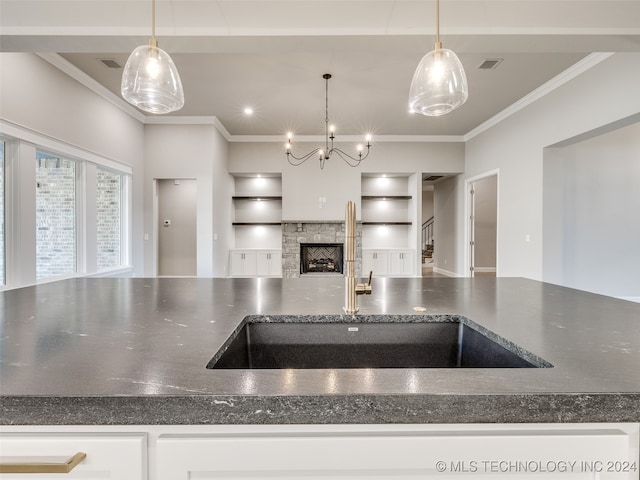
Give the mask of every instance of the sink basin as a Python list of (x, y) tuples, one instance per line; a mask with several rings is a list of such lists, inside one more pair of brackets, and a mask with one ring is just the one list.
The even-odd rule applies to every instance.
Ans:
[(207, 365), (211, 369), (318, 369), (351, 368), (531, 368), (552, 366), (547, 362), (460, 315), (352, 316), (330, 316), (251, 316), (245, 318)]

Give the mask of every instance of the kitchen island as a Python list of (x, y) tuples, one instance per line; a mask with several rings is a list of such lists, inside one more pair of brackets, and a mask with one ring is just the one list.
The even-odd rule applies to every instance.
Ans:
[[(459, 315), (467, 318), (553, 365), (548, 368), (463, 368), (255, 369), (206, 369), (207, 364), (245, 317), (253, 315), (341, 315), (344, 302), (344, 280), (340, 276), (292, 279), (73, 279), (0, 293), (2, 307), (0, 420), (2, 448), (15, 454), (31, 454), (35, 446), (50, 454), (66, 447), (88, 451), (86, 471), (110, 471), (113, 479), (174, 479), (197, 473), (203, 478), (227, 478), (220, 472), (245, 472), (248, 478), (279, 478), (286, 475), (314, 477), (318, 472), (338, 478), (396, 472), (379, 478), (420, 478), (437, 473), (441, 479), (456, 478), (460, 473), (521, 474), (568, 469), (589, 479), (597, 471), (603, 478), (636, 479), (640, 414), (640, 304), (523, 279), (373, 278), (373, 294), (360, 299), (360, 315)], [(120, 472), (112, 471), (113, 461), (101, 457), (105, 451), (118, 455)], [(490, 463), (523, 461), (536, 451), (536, 463)], [(246, 462), (237, 463), (238, 448), (245, 452)], [(609, 461), (619, 471), (605, 470)]]
[(209, 370), (205, 365), (246, 315), (341, 314), (344, 301), (344, 285), (342, 277), (317, 277), (286, 280), (278, 279), (74, 279), (0, 293), (2, 305), (2, 329), (0, 355), (1, 401), (0, 424), (178, 424), (387, 423), (640, 422), (640, 304), (523, 279), (507, 278), (452, 279), (448, 278), (373, 279), (373, 295), (360, 298), (360, 314), (391, 314), (418, 315), (413, 307), (423, 307), (427, 314), (458, 314), (466, 317), (551, 363), (553, 368), (511, 369), (356, 369), (316, 370)]

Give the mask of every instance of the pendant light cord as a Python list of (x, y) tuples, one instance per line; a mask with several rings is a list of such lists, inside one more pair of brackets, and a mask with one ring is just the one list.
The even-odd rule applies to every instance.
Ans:
[(434, 49), (435, 53), (442, 49), (442, 44), (440, 40), (440, 4), (439, 0), (436, 0), (436, 41)]
[(155, 0), (152, 0), (152, 39), (155, 43)]
[(436, 26), (437, 24), (436, 33), (436, 41), (439, 45), (440, 43), (440, 15), (439, 0), (436, 0)]

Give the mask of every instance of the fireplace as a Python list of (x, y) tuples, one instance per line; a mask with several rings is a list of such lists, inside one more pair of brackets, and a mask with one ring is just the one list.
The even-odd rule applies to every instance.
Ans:
[[(316, 272), (303, 273), (303, 262), (301, 258), (302, 252), (301, 244), (314, 246), (325, 245), (337, 246), (342, 249), (345, 241), (345, 233), (344, 220), (326, 221), (292, 221), (283, 222), (282, 229), (282, 256), (283, 278), (298, 278), (302, 276), (324, 275), (337, 276), (344, 274), (344, 256), (340, 257), (343, 261), (332, 262), (341, 269), (336, 272), (318, 272), (318, 262), (315, 267)], [(356, 272), (361, 269), (361, 226), (359, 222), (356, 227)], [(319, 258), (329, 258), (329, 255), (323, 255)]]
[(341, 275), (343, 272), (343, 244), (339, 243), (300, 243), (300, 274), (336, 274)]

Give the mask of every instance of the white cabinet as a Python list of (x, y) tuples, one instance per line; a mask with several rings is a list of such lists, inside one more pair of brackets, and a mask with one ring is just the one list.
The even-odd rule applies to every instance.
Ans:
[(0, 456), (69, 456), (84, 451), (88, 456), (69, 474), (2, 474), (1, 480), (69, 478), (87, 480), (109, 479), (128, 480), (242, 480), (307, 479), (357, 480), (372, 478), (383, 480), (407, 480), (428, 479), (458, 480), (463, 477), (483, 479), (526, 480), (537, 478), (576, 480), (638, 480), (640, 427), (638, 423), (582, 424), (511, 424), (411, 425), (212, 425), (52, 426), (3, 426), (0, 435)]
[(229, 270), (232, 277), (241, 277), (270, 276), (277, 277), (281, 276), (282, 264), (282, 255), (280, 250), (252, 249), (234, 249), (230, 251), (230, 266)]
[(282, 255), (280, 250), (265, 250), (263, 251), (256, 251), (256, 272), (257, 276), (271, 276), (278, 277), (282, 275)]
[(373, 271), (373, 275), (378, 277), (383, 276), (414, 276), (416, 267), (415, 264), (415, 251), (407, 249), (383, 249), (363, 250), (362, 275), (365, 276), (371, 271)]
[(410, 250), (405, 250), (401, 251), (393, 251), (389, 252), (389, 270), (388, 272), (389, 276), (411, 276), (415, 275), (414, 252)]
[(362, 276), (367, 276), (369, 272), (373, 272), (374, 276), (388, 276), (388, 252), (384, 250), (363, 250), (362, 253), (363, 256), (362, 261)]
[(484, 426), (471, 425), (464, 428), (445, 426), (428, 426), (422, 430), (409, 428), (386, 429), (355, 426), (344, 429), (338, 427), (316, 428), (308, 426), (306, 431), (282, 431), (273, 435), (256, 433), (183, 435), (178, 434), (160, 435), (157, 442), (157, 480), (220, 479), (272, 480), (278, 478), (350, 480), (372, 478), (389, 480), (437, 478), (447, 480), (459, 479), (464, 475), (482, 478), (504, 478), (510, 480), (525, 480), (542, 475), (550, 478), (631, 480), (637, 478), (637, 427), (626, 431), (622, 427), (606, 428), (590, 428), (567, 426)]
[(89, 480), (102, 479), (125, 480), (147, 480), (147, 436), (143, 433), (93, 434), (35, 433), (3, 433), (0, 437), (1, 464), (11, 464), (12, 467), (30, 465), (34, 463), (58, 463), (80, 452), (86, 453), (86, 457), (67, 475), (40, 473), (2, 473), (2, 479), (6, 480), (35, 478), (42, 479), (67, 478)]
[(256, 276), (256, 252), (251, 250), (230, 250), (230, 275), (235, 277), (252, 276)]

